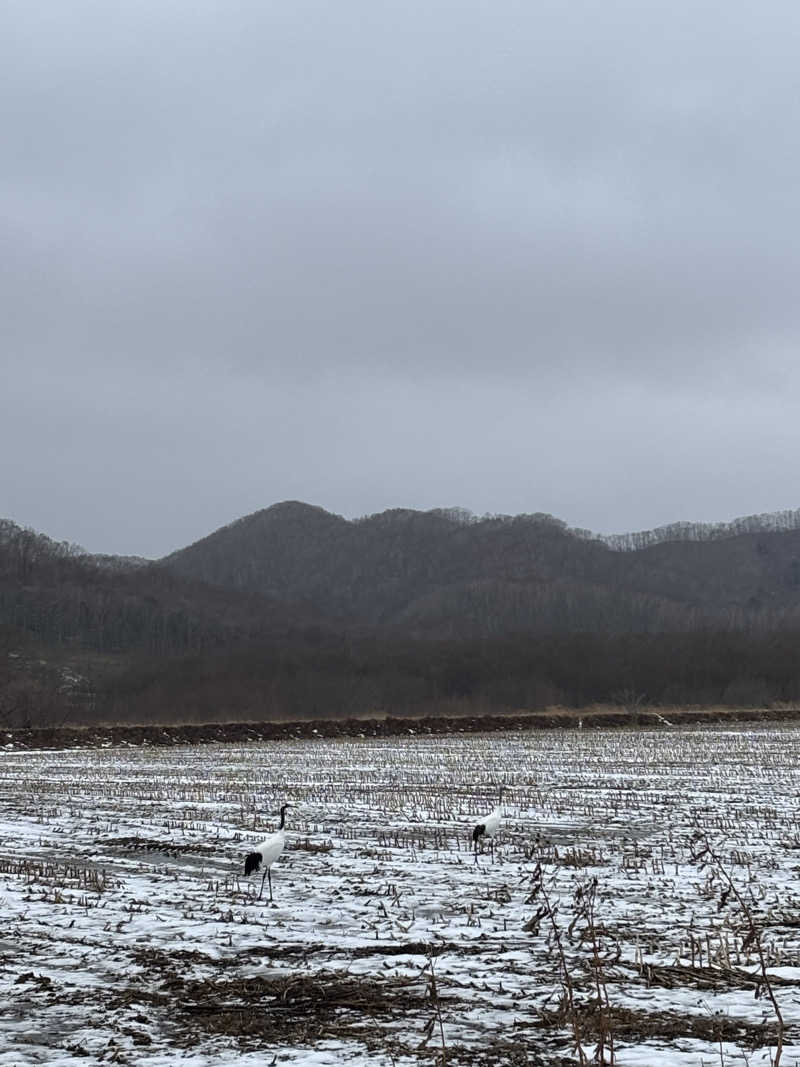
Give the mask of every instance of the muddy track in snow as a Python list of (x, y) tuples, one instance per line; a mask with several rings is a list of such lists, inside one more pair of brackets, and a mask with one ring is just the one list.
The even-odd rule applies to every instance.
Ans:
[(757, 722), (774, 723), (800, 721), (800, 709), (637, 709), (633, 711), (600, 708), (581, 711), (563, 709), (500, 715), (457, 717), (438, 716), (364, 719), (308, 720), (275, 722), (157, 725), (122, 725), (17, 729), (1, 733), (6, 749), (62, 749), (119, 746), (164, 746), (221, 743), (239, 744), (258, 741), (453, 734), (575, 728), (580, 724), (583, 729), (636, 727), (669, 729), (674, 726), (706, 723), (715, 725)]

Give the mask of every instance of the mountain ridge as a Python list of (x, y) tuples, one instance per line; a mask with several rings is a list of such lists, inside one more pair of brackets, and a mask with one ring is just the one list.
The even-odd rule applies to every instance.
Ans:
[(545, 512), (511, 514), (501, 513), (485, 513), (481, 517), (462, 507), (439, 507), (431, 509), (391, 508), (349, 519), (319, 506), (296, 500), (287, 500), (276, 503), (235, 519), (184, 547), (158, 559), (164, 561), (223, 531), (236, 527), (258, 516), (286, 513), (326, 516), (344, 524), (359, 524), (393, 516), (436, 515), (462, 525), (475, 525), (485, 522), (512, 522), (516, 520), (528, 520), (552, 525), (579, 539), (599, 542), (616, 551), (633, 551), (666, 541), (708, 541), (719, 540), (745, 533), (778, 532), (800, 529), (800, 509), (785, 509), (737, 517), (730, 521), (704, 522), (682, 520), (643, 530), (611, 534), (603, 534), (584, 528), (569, 526), (565, 521)]
[[(800, 619), (797, 588), (800, 583), (800, 511), (750, 517), (714, 527), (690, 528), (691, 536), (642, 538), (639, 547), (614, 545), (571, 529), (562, 521), (542, 513), (477, 518), (459, 509), (392, 509), (352, 521), (295, 500), (257, 511), (158, 561), (157, 565), (185, 578), (301, 603), (343, 623), (411, 628), (416, 636), (474, 636), (504, 632), (593, 629), (617, 631), (695, 629), (701, 626), (766, 625), (765, 612), (781, 625)], [(674, 524), (661, 530), (688, 534), (684, 524)]]
[(634, 551), (667, 541), (713, 541), (737, 536), (743, 533), (778, 532), (800, 529), (800, 509), (785, 509), (742, 516), (729, 521), (705, 522), (682, 520), (647, 529), (611, 534), (603, 534), (584, 528), (570, 526), (563, 520), (545, 512), (511, 514), (503, 513), (486, 513), (480, 516), (463, 507), (439, 507), (425, 510), (399, 507), (367, 514), (349, 519), (319, 506), (296, 500), (286, 500), (238, 517), (192, 542), (161, 557), (148, 557), (107, 553), (92, 553), (77, 543), (53, 539), (46, 534), (7, 518), (0, 518), (0, 543), (19, 532), (31, 534), (48, 543), (52, 551), (83, 558), (108, 566), (140, 566), (155, 562), (163, 562), (222, 532), (244, 524), (258, 516), (286, 513), (322, 516), (342, 524), (354, 525), (393, 516), (436, 515), (462, 525), (474, 525), (486, 522), (508, 522), (527, 520), (550, 524), (579, 539), (598, 542), (615, 551)]
[[(262, 628), (251, 620), (261, 613), (311, 625), (402, 631), (416, 638), (474, 638), (526, 632), (655, 632), (754, 627), (765, 629), (800, 625), (800, 510), (770, 513), (712, 525), (675, 524), (609, 544), (546, 514), (477, 517), (459, 508), (420, 511), (400, 507), (352, 520), (299, 501), (283, 501), (240, 518), (157, 561), (91, 554), (0, 519), (0, 554), (5, 555), (5, 582), (27, 589), (30, 567), (59, 571), (74, 600), (76, 586), (114, 587), (131, 615), (132, 586), (151, 590), (139, 597), (139, 615), (149, 612), (142, 604), (168, 600), (172, 618), (181, 602), (203, 617), (202, 630), (222, 611), (220, 597), (229, 597), (222, 615), (249, 619), (239, 632)], [(9, 621), (9, 591), (0, 600), (0, 622)], [(16, 601), (34, 599), (35, 580), (26, 594), (16, 591)]]
[(474, 714), (596, 701), (743, 705), (800, 700), (800, 536), (793, 512), (747, 520), (719, 535), (659, 539), (624, 552), (544, 514), (476, 518), (460, 509), (393, 509), (351, 521), (311, 505), (287, 501), (244, 517), (159, 561), (95, 556), (7, 521), (0, 522), (0, 722), (206, 722), (339, 717), (357, 714)]

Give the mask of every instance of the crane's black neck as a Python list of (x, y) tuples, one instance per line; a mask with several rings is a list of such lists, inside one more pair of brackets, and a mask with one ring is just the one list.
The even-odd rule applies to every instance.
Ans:
[(284, 804), (280, 809), (280, 823), (278, 829), (283, 831), (285, 824), (285, 813), (288, 805)]

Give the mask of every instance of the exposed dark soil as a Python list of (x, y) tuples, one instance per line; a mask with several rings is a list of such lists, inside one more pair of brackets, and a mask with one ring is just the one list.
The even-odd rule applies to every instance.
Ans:
[[(199, 1031), (209, 1037), (232, 1040), (242, 1051), (268, 1050), (279, 1045), (312, 1046), (327, 1040), (354, 1041), (369, 1051), (411, 1056), (429, 1064), (439, 1050), (438, 1022), (440, 1013), (452, 1035), (452, 1024), (467, 1014), (471, 1005), (459, 991), (447, 986), (433, 995), (425, 971), (412, 978), (385, 978), (378, 975), (354, 975), (343, 970), (299, 971), (283, 976), (232, 977), (220, 973), (208, 978), (187, 977), (175, 965), (179, 958), (158, 954), (149, 959), (148, 977), (156, 982), (146, 991), (140, 987), (115, 993), (106, 1004), (109, 1011), (145, 1004), (149, 1013), (168, 1013), (173, 1046), (190, 1047), (196, 1042)], [(447, 1046), (447, 1063), (464, 1067), (563, 1067), (575, 1061), (563, 1060), (555, 1050), (564, 1043), (564, 1032), (576, 1027), (585, 1050), (591, 1050), (602, 1032), (619, 1044), (662, 1041), (667, 1048), (676, 1040), (690, 1038), (711, 1043), (730, 1042), (752, 1050), (777, 1042), (775, 1021), (756, 1024), (724, 1014), (635, 1010), (613, 1006), (600, 1013), (593, 1000), (577, 1005), (574, 1019), (562, 1008), (553, 1012), (541, 1011), (528, 1021), (518, 1018), (512, 1036), (498, 1039), (487, 1032), (485, 1045)], [(787, 1041), (796, 1039), (793, 1027), (783, 1035)]]
[[(609, 987), (611, 1004), (600, 1011), (588, 988), (571, 1010), (564, 1001), (552, 1011), (535, 1006), (536, 997), (522, 1001), (511, 1031), (498, 1035), (489, 1021), (483, 1039), (460, 1045), (453, 1040), (474, 1008), (468, 990), (460, 982), (432, 980), (429, 965), (410, 977), (384, 976), (376, 969), (364, 975), (340, 967), (310, 970), (307, 958), (331, 949), (324, 945), (266, 943), (246, 955), (294, 960), (291, 971), (244, 976), (238, 973), (244, 953), (217, 960), (195, 950), (166, 952), (146, 947), (133, 950), (130, 961), (138, 972), (134, 984), (103, 988), (62, 990), (51, 978), (28, 970), (15, 981), (19, 1009), (34, 1013), (38, 1004), (79, 1004), (114, 1021), (116, 1033), (129, 1039), (135, 1050), (118, 1051), (108, 1062), (135, 1064), (137, 1048), (152, 1044), (159, 1029), (175, 1050), (196, 1048), (200, 1036), (246, 1051), (262, 1051), (268, 1064), (276, 1047), (314, 1047), (325, 1041), (351, 1042), (370, 1053), (417, 1059), (420, 1065), (441, 1064), (440, 1017), (447, 1033), (446, 1062), (451, 1067), (571, 1067), (577, 1060), (562, 1057), (568, 1033), (576, 1033), (589, 1056), (601, 1037), (607, 1048), (611, 1036), (616, 1047), (648, 1041), (652, 1047), (672, 1048), (677, 1040), (690, 1038), (715, 1044), (722, 1040), (750, 1050), (776, 1044), (778, 1034), (773, 1017), (755, 1023), (723, 1013), (635, 1009), (615, 1005), (614, 982)], [(654, 969), (658, 984), (702, 988), (747, 985), (753, 978), (741, 972), (667, 967)], [(431, 946), (421, 942), (376, 945), (376, 955), (430, 954)], [(786, 1028), (785, 1042), (797, 1040), (797, 1027)], [(442, 944), (440, 950), (463, 952), (463, 945)], [(77, 1055), (90, 1055), (84, 1047), (66, 1045)], [(367, 955), (367, 946), (349, 954), (351, 959)], [(471, 1019), (469, 1029), (481, 1022)]]
[(462, 717), (430, 716), (420, 718), (390, 717), (369, 719), (307, 720), (280, 722), (124, 726), (60, 727), (9, 730), (0, 735), (9, 749), (60, 749), (81, 747), (138, 746), (163, 746), (214, 743), (242, 743), (274, 740), (401, 736), (565, 728), (577, 728), (579, 721), (582, 728), (640, 727), (669, 729), (674, 726), (700, 723), (781, 722), (800, 721), (800, 709), (745, 709), (731, 708), (650, 710), (646, 709), (627, 710), (599, 708), (581, 712), (565, 709), (510, 714)]
[(212, 845), (205, 845), (194, 843), (173, 843), (134, 836), (113, 838), (102, 838), (96, 839), (95, 843), (111, 849), (117, 848), (126, 852), (159, 852), (172, 856), (184, 854), (214, 855), (218, 850)]
[[(433, 990), (425, 972), (411, 978), (386, 978), (379, 975), (354, 975), (343, 970), (296, 971), (289, 975), (236, 978), (224, 974), (237, 960), (213, 961), (196, 952), (169, 954), (147, 949), (135, 953), (136, 962), (143, 967), (150, 987), (117, 991), (106, 1005), (112, 1011), (144, 1003), (156, 1015), (168, 1009), (174, 1047), (193, 1047), (201, 1030), (206, 1036), (232, 1040), (241, 1050), (266, 1052), (277, 1045), (312, 1046), (326, 1040), (355, 1041), (369, 1052), (417, 1057), (422, 1064), (435, 1063), (439, 1049), (438, 1014), (449, 1020), (457, 1019), (470, 1008), (455, 990)], [(482, 1047), (447, 1045), (446, 1062), (454, 1067), (567, 1067), (572, 1061), (563, 1059), (546, 1046), (561, 1043), (558, 1025), (553, 1035), (545, 1033), (549, 1023), (544, 1020), (535, 1037), (521, 1033), (510, 1040), (488, 1036)], [(265, 946), (264, 955), (312, 955), (316, 946)], [(206, 963), (218, 972), (209, 978), (186, 977), (183, 972), (186, 964)], [(430, 949), (427, 945), (413, 943), (395, 946), (405, 952)]]

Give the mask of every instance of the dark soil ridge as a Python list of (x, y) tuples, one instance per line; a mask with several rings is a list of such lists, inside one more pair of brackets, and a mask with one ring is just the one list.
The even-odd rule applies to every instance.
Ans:
[(408, 735), (439, 735), (459, 733), (516, 731), (563, 728), (657, 728), (667, 730), (676, 726), (699, 724), (715, 725), (754, 722), (800, 722), (800, 708), (751, 708), (667, 709), (663, 712), (638, 708), (631, 712), (620, 709), (601, 709), (578, 712), (571, 710), (457, 717), (429, 716), (418, 718), (387, 717), (370, 719), (304, 720), (281, 722), (162, 725), (125, 725), (15, 729), (0, 733), (0, 746), (8, 749), (60, 749), (126, 746), (163, 746), (226, 743), (236, 744), (280, 740), (347, 738), (378, 738)]

